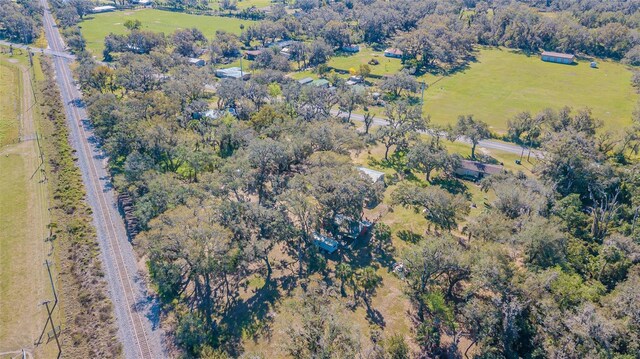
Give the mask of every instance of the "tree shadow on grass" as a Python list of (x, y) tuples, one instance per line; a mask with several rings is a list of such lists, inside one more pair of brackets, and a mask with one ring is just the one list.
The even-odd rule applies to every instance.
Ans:
[(421, 181), (412, 171), (407, 168), (405, 157), (405, 153), (400, 151), (394, 151), (387, 160), (383, 159), (378, 160), (370, 156), (368, 160), (368, 165), (373, 167), (386, 168), (392, 169), (396, 172), (398, 177), (402, 180), (402, 179), (414, 182), (415, 181)]
[[(395, 250), (391, 244), (378, 244), (373, 237), (371, 232), (357, 240), (348, 247), (344, 247), (339, 253), (334, 253), (333, 260), (337, 263), (348, 263), (354, 271), (368, 267), (372, 267), (376, 269), (385, 268), (388, 272), (392, 272), (397, 260), (394, 258)], [(369, 323), (374, 324), (382, 328), (386, 327), (386, 322), (382, 313), (371, 305), (371, 298), (364, 298), (362, 293), (358, 295), (359, 300), (354, 300), (353, 311), (360, 305), (364, 305), (366, 312), (366, 318)], [(324, 281), (328, 286), (337, 285), (340, 282), (325, 274)]]
[(271, 338), (272, 334), (271, 328), (274, 318), (273, 312), (275, 304), (281, 299), (281, 293), (279, 289), (282, 286), (288, 286), (291, 279), (289, 276), (283, 276), (266, 282), (262, 287), (253, 290), (253, 295), (249, 298), (235, 302), (222, 319), (220, 323), (221, 327), (225, 328), (228, 341), (223, 344), (224, 349), (231, 353), (233, 357), (239, 356), (243, 352), (242, 343), (242, 338), (250, 338), (256, 343), (260, 337)]
[(454, 177), (450, 177), (439, 177), (432, 179), (431, 184), (439, 186), (445, 190), (452, 194), (459, 194), (468, 195), (468, 189), (466, 185), (461, 181)]
[(408, 230), (401, 230), (397, 232), (397, 234), (398, 238), (405, 242), (412, 243), (410, 244), (415, 244), (419, 242), (423, 239), (423, 236), (421, 235)]

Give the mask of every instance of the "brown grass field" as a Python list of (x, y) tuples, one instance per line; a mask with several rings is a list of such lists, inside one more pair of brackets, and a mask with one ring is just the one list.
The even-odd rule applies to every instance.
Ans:
[[(47, 258), (52, 261), (49, 243), (45, 242), (49, 220), (48, 207), (48, 186), (41, 171), (38, 144), (35, 137), (39, 115), (36, 107), (32, 107), (34, 100), (30, 78), (35, 75), (33, 70), (28, 70), (26, 55), (16, 52), (15, 56), (0, 55), (0, 90), (3, 94), (0, 121), (0, 128), (4, 129), (2, 141), (6, 146), (0, 147), (0, 353), (0, 357), (13, 357), (22, 349), (36, 357), (55, 357), (57, 350), (53, 342), (35, 347), (34, 343), (45, 325), (46, 309), (40, 304), (47, 299), (53, 299), (48, 275), (44, 263)], [(42, 76), (36, 65), (35, 76)]]

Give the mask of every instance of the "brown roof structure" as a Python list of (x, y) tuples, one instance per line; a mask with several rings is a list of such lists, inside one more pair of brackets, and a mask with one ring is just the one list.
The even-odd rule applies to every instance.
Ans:
[(259, 56), (262, 52), (262, 50), (248, 50), (244, 53), (249, 57), (255, 57)]
[(460, 163), (460, 168), (475, 172), (492, 175), (493, 174), (497, 174), (503, 172), (503, 166), (499, 165), (489, 164), (485, 164), (480, 162), (468, 160), (462, 160)]
[(385, 53), (394, 55), (401, 56), (403, 55), (403, 51), (399, 50), (401, 49), (393, 48), (389, 48), (384, 51)]

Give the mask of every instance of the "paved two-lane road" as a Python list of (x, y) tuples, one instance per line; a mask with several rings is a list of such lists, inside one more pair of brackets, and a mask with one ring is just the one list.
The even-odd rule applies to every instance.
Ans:
[(157, 323), (157, 314), (149, 298), (146, 294), (145, 285), (140, 275), (132, 246), (128, 240), (122, 218), (117, 209), (115, 195), (110, 182), (110, 178), (105, 167), (107, 163), (103, 153), (96, 145), (96, 141), (87, 118), (87, 114), (82, 104), (81, 95), (75, 84), (69, 65), (74, 59), (68, 54), (50, 11), (47, 0), (40, 0), (44, 10), (43, 24), (49, 47), (45, 52), (53, 56), (53, 62), (57, 80), (65, 107), (70, 134), (70, 140), (77, 153), (79, 165), (87, 192), (87, 200), (92, 209), (94, 222), (101, 251), (101, 256), (117, 321), (119, 337), (123, 345), (124, 356), (128, 359), (140, 358), (151, 359), (163, 358), (167, 355), (162, 343), (162, 335)]
[[(491, 149), (500, 151), (519, 155), (528, 151), (524, 148), (518, 145), (500, 141), (492, 140), (484, 140), (479, 142), (478, 147), (481, 148)], [(386, 119), (382, 118), (374, 117), (373, 120), (373, 126), (386, 126), (388, 123)], [(352, 113), (351, 120), (362, 122), (364, 121), (364, 115), (360, 114)], [(532, 150), (531, 154), (536, 157), (540, 156), (541, 152), (537, 150)], [(456, 141), (470, 144), (471, 143), (467, 138), (461, 138)], [(337, 110), (332, 110), (331, 113), (337, 116), (341, 114), (345, 114)]]
[(28, 49), (35, 53), (41, 53), (52, 56), (57, 57), (62, 57), (71, 60), (75, 60), (75, 55), (62, 51), (56, 51), (49, 48), (43, 48), (35, 47), (23, 44), (16, 43), (10, 42), (4, 40), (0, 40), (0, 45), (8, 46), (12, 46), (14, 48), (26, 50)]

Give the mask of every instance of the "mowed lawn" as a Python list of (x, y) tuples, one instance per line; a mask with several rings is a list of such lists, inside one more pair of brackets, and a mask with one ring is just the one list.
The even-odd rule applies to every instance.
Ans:
[(399, 59), (384, 57), (384, 53), (381, 51), (375, 51), (369, 47), (360, 45), (360, 51), (356, 53), (338, 52), (329, 60), (328, 65), (338, 70), (348, 71), (351, 69), (358, 70), (359, 66), (364, 64), (368, 64), (372, 59), (376, 59), (380, 63), (377, 65), (369, 65), (372, 75), (382, 76), (389, 75), (399, 72), (402, 68), (401, 60)]
[(18, 106), (20, 89), (19, 85), (20, 81), (20, 74), (18, 68), (5, 63), (0, 63), (0, 89), (2, 89), (2, 94), (0, 97), (0, 151), (4, 146), (16, 141), (18, 136), (18, 118), (19, 110)]
[(577, 65), (565, 65), (543, 62), (536, 56), (528, 56), (506, 49), (480, 49), (477, 57), (478, 61), (470, 64), (468, 69), (436, 81), (431, 75), (426, 78), (427, 83), (431, 84), (425, 94), (424, 104), (425, 114), (430, 114), (433, 123), (444, 124), (454, 123), (460, 114), (473, 114), (477, 118), (489, 123), (496, 132), (505, 132), (508, 120), (518, 112), (527, 110), (534, 113), (548, 107), (555, 109), (568, 105), (576, 110), (585, 107), (591, 108), (595, 116), (604, 121), (605, 129), (617, 130), (631, 123), (631, 115), (639, 98), (631, 86), (632, 71), (620, 63), (598, 60), (598, 69), (590, 68), (589, 61), (579, 61)]
[(123, 25), (127, 19), (136, 19), (141, 21), (143, 30), (147, 30), (155, 32), (162, 32), (168, 35), (178, 29), (197, 28), (209, 39), (215, 36), (216, 31), (221, 30), (237, 34), (241, 33), (241, 25), (248, 26), (256, 22), (249, 20), (241, 20), (237, 18), (187, 14), (153, 9), (143, 9), (131, 11), (118, 11), (90, 16), (80, 23), (82, 33), (86, 40), (88, 49), (96, 56), (101, 58), (104, 47), (104, 39), (109, 33), (124, 34), (129, 31)]

